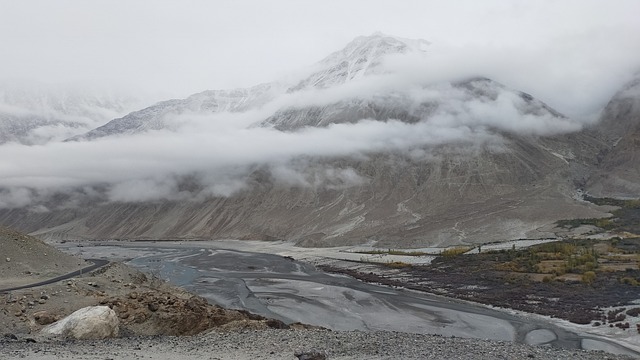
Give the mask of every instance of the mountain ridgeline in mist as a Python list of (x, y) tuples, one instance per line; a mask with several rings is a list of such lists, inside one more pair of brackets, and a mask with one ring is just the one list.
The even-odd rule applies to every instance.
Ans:
[(36, 145), (58, 140), (63, 140), (75, 134), (81, 134), (114, 117), (132, 110), (139, 104), (139, 100), (110, 91), (93, 91), (71, 86), (57, 86), (35, 83), (2, 83), (0, 87), (0, 145), (8, 142), (30, 145)]
[[(36, 189), (28, 189), (34, 200), (29, 205), (0, 208), (0, 223), (47, 237), (63, 239), (169, 239), (188, 238), (287, 239), (309, 247), (365, 243), (386, 247), (445, 245), (552, 236), (553, 224), (557, 219), (595, 217), (604, 213), (577, 198), (578, 189), (605, 196), (640, 197), (640, 80), (631, 83), (610, 101), (599, 123), (587, 129), (532, 96), (483, 77), (431, 82), (428, 75), (407, 73), (399, 61), (405, 58), (418, 61), (429, 54), (429, 43), (377, 34), (359, 38), (321, 61), (302, 79), (262, 84), (246, 89), (205, 91), (181, 100), (165, 101), (114, 120), (89, 132), (66, 139), (67, 146), (88, 145), (111, 139), (142, 139), (158, 135), (185, 137), (209, 128), (212, 142), (223, 141), (214, 134), (231, 130), (214, 122), (223, 117), (237, 119), (233, 134), (243, 134), (239, 139), (262, 139), (265, 135), (270, 143), (259, 151), (243, 153), (242, 148), (253, 149), (253, 140), (228, 151), (237, 160), (219, 167), (204, 154), (193, 154), (195, 158), (206, 157), (201, 165), (191, 167), (166, 165), (172, 182), (171, 193), (159, 193), (144, 199), (114, 197), (114, 190), (124, 185), (105, 182), (43, 193)], [(214, 153), (212, 160), (226, 155)]]

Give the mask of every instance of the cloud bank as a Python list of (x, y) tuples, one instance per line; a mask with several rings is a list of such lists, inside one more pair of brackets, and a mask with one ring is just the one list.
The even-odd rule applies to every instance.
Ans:
[[(481, 79), (466, 85), (457, 85), (447, 82), (441, 83), (411, 77), (403, 70), (367, 77), (335, 87), (284, 94), (264, 106), (241, 113), (189, 113), (165, 115), (166, 129), (126, 135), (109, 136), (88, 141), (54, 142), (30, 146), (14, 143), (0, 144), (0, 208), (35, 206), (39, 212), (50, 206), (75, 206), (90, 198), (100, 201), (134, 202), (162, 200), (190, 200), (218, 196), (229, 196), (250, 187), (250, 175), (258, 169), (267, 171), (272, 181), (284, 187), (322, 187), (338, 189), (365, 183), (368, 179), (349, 167), (334, 167), (327, 162), (312, 160), (351, 157), (363, 159), (375, 153), (399, 153), (429, 161), (430, 149), (453, 143), (463, 147), (492, 146), (494, 151), (500, 151), (502, 141), (501, 132), (532, 136), (544, 136), (575, 131), (581, 128), (581, 123), (551, 113), (543, 104), (497, 84)], [(299, 111), (312, 107), (328, 108), (353, 101), (388, 104), (396, 102), (421, 119), (413, 122), (390, 119), (383, 121), (365, 118), (346, 123), (338, 123), (323, 127), (304, 127), (295, 131), (281, 131), (271, 127), (260, 126), (260, 122), (280, 110)], [(51, 199), (54, 194), (66, 194), (56, 203)]]

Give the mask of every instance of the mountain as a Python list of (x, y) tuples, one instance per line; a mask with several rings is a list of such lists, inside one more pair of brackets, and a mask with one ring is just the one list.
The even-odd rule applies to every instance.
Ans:
[[(310, 159), (296, 170), (311, 178), (333, 175), (337, 180), (330, 186), (286, 186), (276, 180), (274, 172), (268, 168), (255, 169), (250, 176), (248, 189), (227, 197), (210, 197), (202, 201), (151, 201), (140, 203), (108, 202), (91, 206), (59, 209), (48, 212), (32, 212), (27, 209), (0, 210), (0, 222), (15, 225), (49, 239), (106, 239), (172, 239), (189, 238), (288, 239), (307, 246), (323, 246), (353, 244), (369, 242), (386, 247), (450, 245), (510, 239), (551, 236), (545, 226), (569, 214), (579, 217), (589, 217), (602, 214), (574, 200), (575, 190), (569, 178), (566, 160), (557, 155), (537, 139), (512, 137), (501, 150), (488, 147), (470, 148), (452, 143), (430, 151), (431, 156), (426, 159), (391, 153), (371, 154), (364, 160), (350, 158)], [(348, 184), (348, 176), (355, 174), (364, 180), (358, 184)]]
[(140, 103), (137, 99), (112, 92), (96, 91), (84, 88), (69, 86), (56, 86), (24, 82), (5, 82), (0, 85), (0, 143), (15, 142), (28, 145), (42, 144), (52, 141), (62, 140), (76, 134), (82, 133), (120, 114), (128, 112)]
[(358, 37), (341, 50), (333, 53), (318, 63), (315, 72), (288, 89), (288, 93), (311, 88), (326, 88), (346, 83), (368, 75), (384, 73), (382, 62), (389, 55), (426, 52), (430, 43), (422, 40), (405, 39), (386, 35), (381, 33), (376, 33), (371, 36), (364, 36)]
[(262, 84), (246, 89), (220, 90), (210, 90), (195, 94), (185, 99), (176, 99), (161, 102), (141, 110), (133, 112), (123, 117), (110, 121), (104, 125), (83, 134), (71, 138), (68, 140), (91, 140), (108, 136), (137, 134), (152, 130), (170, 129), (174, 126), (172, 122), (172, 117), (187, 114), (194, 114), (205, 115), (220, 112), (241, 112), (260, 107), (272, 99), (280, 91), (280, 85), (275, 84)]
[[(371, 36), (362, 36), (355, 39), (343, 49), (328, 56), (313, 67), (310, 74), (299, 80), (274, 82), (243, 89), (221, 90), (210, 90), (195, 94), (187, 98), (164, 101), (114, 120), (84, 134), (73, 137), (68, 140), (90, 140), (107, 136), (137, 134), (152, 130), (174, 129), (179, 125), (174, 122), (175, 117), (186, 114), (206, 115), (222, 112), (242, 112), (258, 109), (284, 94), (300, 93), (308, 90), (327, 89), (358, 80), (366, 76), (384, 73), (383, 60), (390, 55), (424, 52), (428, 41), (404, 39), (377, 33)], [(401, 115), (402, 110), (388, 110), (392, 108), (401, 108), (404, 104), (398, 99), (390, 98), (386, 100), (378, 98), (373, 101), (355, 98), (345, 102), (356, 102), (352, 105), (345, 105), (347, 112), (356, 111), (352, 114), (337, 114), (341, 118), (362, 119), (371, 112), (359, 112), (356, 108), (385, 108), (380, 111), (390, 111), (387, 118), (391, 118), (395, 115)], [(276, 125), (271, 118), (258, 125)], [(339, 103), (325, 108), (341, 107)]]
[(399, 120), (406, 123), (416, 123), (427, 119), (440, 112), (465, 111), (456, 107), (461, 104), (474, 102), (481, 103), (495, 103), (503, 95), (511, 96), (514, 105), (522, 115), (529, 115), (554, 118), (561, 122), (567, 120), (564, 116), (537, 99), (528, 94), (510, 89), (488, 78), (477, 77), (451, 83), (444, 87), (440, 86), (435, 88), (428, 86), (423, 86), (418, 89), (425, 91), (432, 90), (428, 97), (416, 97), (408, 91), (399, 90), (387, 91), (365, 98), (357, 96), (330, 103), (300, 107), (294, 106), (278, 110), (271, 116), (260, 123), (261, 126), (271, 127), (284, 131), (292, 131), (307, 127), (326, 127), (332, 124), (343, 123), (354, 123), (364, 119), (372, 119), (381, 121), (392, 120)]
[[(91, 142), (99, 138), (143, 134), (151, 130), (179, 131), (182, 118), (220, 113), (252, 113), (256, 121), (241, 131), (262, 134), (335, 134), (346, 130), (355, 143), (372, 132), (379, 136), (363, 142), (362, 149), (348, 153), (337, 150), (320, 155), (311, 151), (270, 162), (254, 162), (244, 167), (239, 164), (238, 187), (222, 195), (207, 190), (212, 186), (227, 184), (207, 183), (206, 171), (172, 174), (179, 196), (158, 198), (146, 201), (115, 201), (108, 199), (109, 184), (100, 184), (73, 194), (63, 193), (50, 198), (43, 204), (48, 211), (33, 211), (28, 208), (0, 209), (0, 222), (51, 239), (169, 239), (188, 238), (287, 239), (305, 246), (327, 246), (368, 243), (384, 247), (422, 247), (553, 236), (553, 224), (558, 219), (604, 216), (604, 211), (579, 199), (579, 191), (593, 179), (593, 170), (606, 143), (598, 129), (581, 130), (581, 126), (536, 98), (482, 76), (446, 82), (430, 83), (397, 74), (387, 61), (395, 56), (428, 56), (429, 43), (378, 34), (359, 38), (319, 62), (308, 74), (294, 81), (264, 84), (248, 89), (206, 91), (181, 100), (166, 101), (121, 117), (72, 140)], [(291, 144), (275, 142), (273, 148), (288, 148)]]
[(598, 156), (599, 162), (586, 186), (587, 191), (594, 196), (603, 197), (626, 198), (640, 198), (640, 75), (623, 87), (610, 101), (605, 108), (598, 123), (591, 129), (602, 143), (602, 149)]

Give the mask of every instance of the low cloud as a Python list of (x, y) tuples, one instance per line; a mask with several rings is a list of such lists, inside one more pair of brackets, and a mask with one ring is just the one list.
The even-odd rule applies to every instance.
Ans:
[(596, 121), (600, 111), (614, 94), (640, 70), (640, 34), (634, 29), (605, 27), (592, 32), (559, 35), (551, 42), (510, 45), (485, 44), (477, 45), (453, 46), (435, 43), (428, 50), (426, 54), (414, 54), (388, 57), (386, 65), (405, 79), (425, 83), (436, 83), (481, 75), (508, 85), (513, 88), (532, 94), (563, 114), (583, 123)]
[[(405, 60), (391, 59), (388, 64), (390, 71), (362, 78), (340, 86), (283, 94), (263, 106), (240, 113), (225, 112), (207, 115), (200, 113), (167, 114), (164, 119), (170, 125), (165, 129), (129, 135), (110, 136), (89, 141), (55, 142), (31, 146), (9, 143), (0, 146), (0, 208), (35, 206), (77, 206), (89, 201), (138, 202), (160, 200), (199, 200), (214, 196), (230, 196), (253, 186), (251, 175), (258, 169), (267, 172), (271, 181), (281, 186), (340, 189), (366, 183), (368, 178), (351, 167), (332, 165), (330, 159), (350, 157), (364, 159), (372, 154), (393, 152), (424, 161), (433, 161), (432, 149), (445, 145), (474, 148), (483, 147), (502, 152), (502, 132), (530, 136), (547, 136), (581, 130), (582, 123), (559, 115), (540, 102), (501, 85), (484, 80), (478, 80), (470, 85), (442, 80), (439, 76), (416, 76), (416, 59)], [(289, 132), (261, 126), (261, 122), (283, 109), (290, 111), (304, 110), (309, 107), (356, 106), (361, 103), (394, 104), (419, 120), (415, 121), (361, 119), (322, 127), (303, 127)], [(52, 194), (65, 194), (57, 204), (52, 202)]]

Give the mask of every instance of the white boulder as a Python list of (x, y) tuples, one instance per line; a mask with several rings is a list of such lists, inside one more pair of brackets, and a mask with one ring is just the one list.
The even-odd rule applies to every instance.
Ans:
[(119, 319), (115, 311), (106, 306), (90, 306), (78, 310), (66, 317), (42, 329), (42, 333), (46, 335), (59, 335), (67, 338), (82, 339), (100, 339), (112, 337), (117, 337), (119, 330)]

